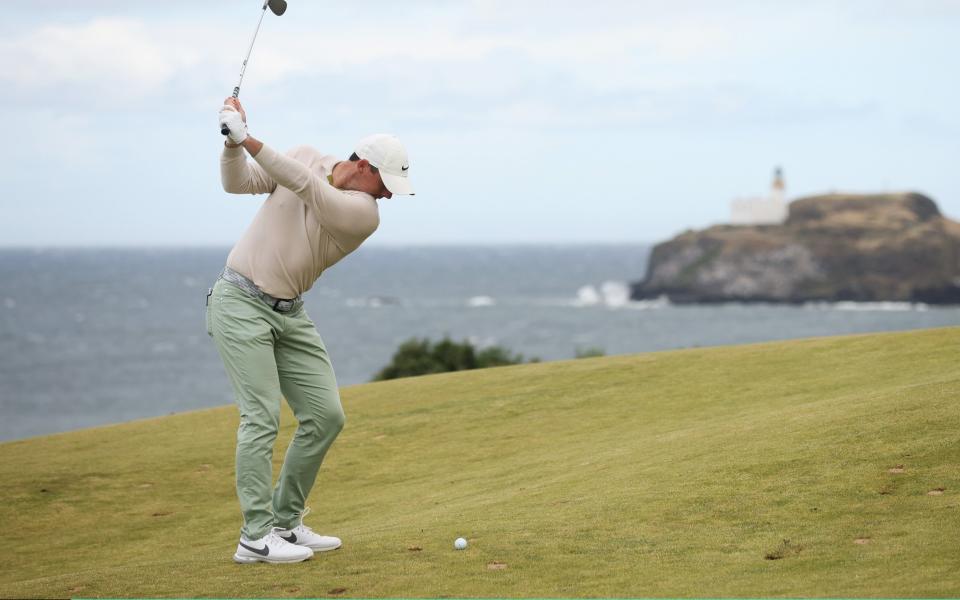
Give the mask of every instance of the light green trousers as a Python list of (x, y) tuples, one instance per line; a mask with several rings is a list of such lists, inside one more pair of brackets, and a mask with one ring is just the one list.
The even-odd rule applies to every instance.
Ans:
[[(322, 340), (303, 307), (287, 313), (277, 313), (263, 302), (230, 283), (219, 278), (207, 303), (207, 332), (212, 336), (233, 386), (240, 415), (236, 453), (236, 487), (243, 518), (242, 535), (253, 541), (269, 533), (272, 527), (291, 528), (296, 526), (325, 454), (343, 427), (344, 418), (333, 368)], [(285, 398), (299, 424), (287, 451), (277, 483), (271, 492), (273, 446), (278, 433), (281, 397)]]

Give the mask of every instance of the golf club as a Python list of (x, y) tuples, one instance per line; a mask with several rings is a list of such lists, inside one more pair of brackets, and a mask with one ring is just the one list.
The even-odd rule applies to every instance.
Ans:
[[(264, 16), (268, 7), (275, 15), (279, 16), (283, 15), (287, 7), (287, 0), (265, 0), (260, 17), (245, 58), (242, 64), (239, 79), (237, 84), (233, 91), (232, 96), (238, 99), (240, 88), (244, 74), (250, 55)], [(221, 129), (221, 135), (229, 135), (229, 129), (224, 126)]]

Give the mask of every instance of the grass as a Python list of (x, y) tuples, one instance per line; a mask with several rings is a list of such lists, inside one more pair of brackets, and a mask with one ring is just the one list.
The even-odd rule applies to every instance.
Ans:
[[(309, 525), (344, 538), (344, 548), (296, 565), (234, 565), (231, 560), (241, 525), (232, 472), (237, 411), (232, 406), (0, 444), (0, 521), (3, 525), (2, 597), (185, 596), (231, 597), (614, 596), (960, 597), (960, 327), (923, 331), (807, 340), (542, 363), (374, 383), (343, 389), (347, 426), (328, 456), (311, 496)], [(274, 472), (296, 424), (285, 406)], [(462, 535), (471, 543), (466, 551), (453, 551), (453, 539)]]

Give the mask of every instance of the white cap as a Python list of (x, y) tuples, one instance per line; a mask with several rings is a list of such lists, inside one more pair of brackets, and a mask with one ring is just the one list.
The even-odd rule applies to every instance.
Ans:
[(385, 186), (392, 194), (407, 195), (413, 195), (414, 192), (408, 178), (409, 163), (406, 150), (400, 141), (396, 136), (388, 134), (373, 134), (362, 139), (357, 145), (355, 152), (359, 158), (364, 159), (378, 169)]

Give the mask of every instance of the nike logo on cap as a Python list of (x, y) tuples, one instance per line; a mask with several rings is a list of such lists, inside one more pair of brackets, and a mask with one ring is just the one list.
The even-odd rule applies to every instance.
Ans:
[(407, 171), (409, 168), (409, 166), (403, 166), (402, 169), (402, 171)]
[(258, 549), (245, 544), (241, 541), (239, 545), (261, 556), (269, 556), (269, 546), (265, 545), (263, 549)]

